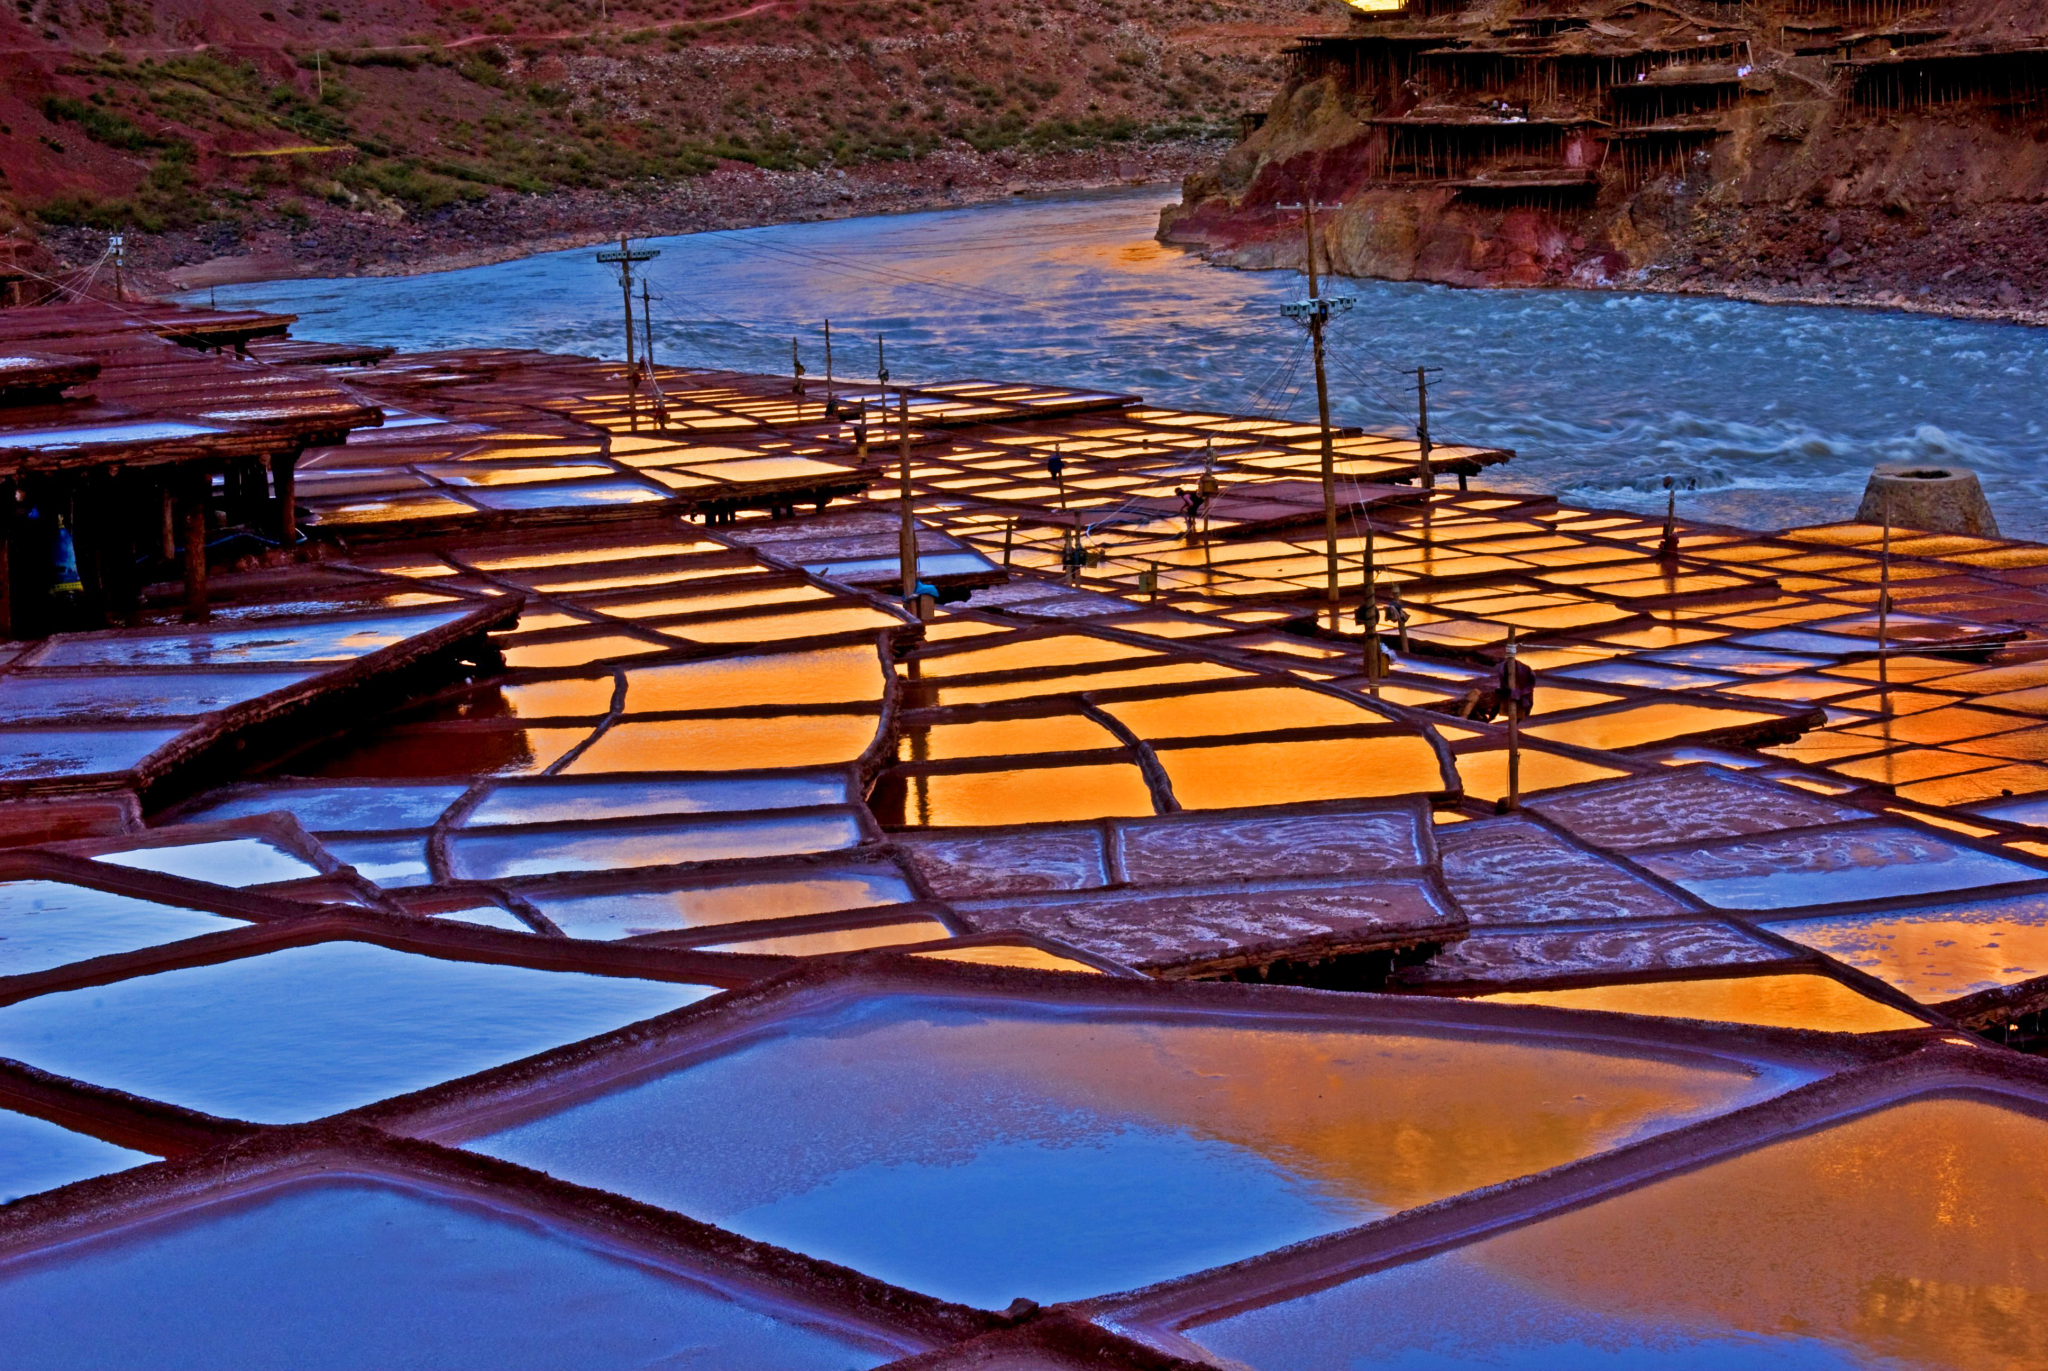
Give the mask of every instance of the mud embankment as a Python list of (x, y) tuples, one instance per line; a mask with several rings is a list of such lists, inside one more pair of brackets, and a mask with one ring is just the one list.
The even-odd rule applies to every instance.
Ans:
[[(1175, 181), (1216, 160), (1220, 144), (1183, 141), (1046, 154), (942, 152), (914, 161), (865, 165), (845, 171), (771, 172), (736, 164), (690, 180), (614, 191), (492, 196), (419, 219), (316, 206), (308, 222), (277, 221), (248, 226), (215, 225), (152, 236), (129, 234), (128, 253), (138, 290), (174, 291), (266, 279), (412, 274), (473, 266), (603, 241), (624, 233), (640, 237), (966, 206), (1014, 196)], [(85, 266), (104, 253), (105, 235), (88, 229), (46, 232), (44, 243), (67, 267)]]

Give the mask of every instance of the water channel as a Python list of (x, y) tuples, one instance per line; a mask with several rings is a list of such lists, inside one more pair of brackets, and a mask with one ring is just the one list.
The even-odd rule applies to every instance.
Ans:
[[(1413, 367), (1442, 367), (1430, 382), (1433, 429), (1438, 439), (1515, 447), (1518, 460), (1487, 477), (1493, 487), (1553, 491), (1579, 504), (1661, 510), (1665, 476), (1689, 487), (1679, 505), (1690, 516), (1770, 529), (1850, 516), (1873, 461), (1958, 462), (1978, 469), (2006, 534), (2048, 540), (2048, 332), (1880, 310), (1762, 306), (1701, 297), (1551, 290), (1476, 291), (1407, 283), (1342, 281), (1357, 304), (1333, 325), (1331, 377), (1338, 420), (1379, 429), (1413, 424)], [(872, 380), (879, 333), (896, 379), (1019, 378), (1127, 390), (1170, 405), (1312, 417), (1315, 397), (1301, 329), (1278, 311), (1303, 291), (1297, 274), (1222, 270), (1152, 241), (1157, 211), (1176, 191), (1153, 187), (972, 208), (653, 239), (662, 256), (648, 265), (657, 360), (788, 373), (792, 334), (815, 377), (823, 374), (820, 321), (832, 319), (840, 374)], [(384, 342), (406, 349), (506, 346), (621, 356), (617, 279), (584, 249), (420, 277), (278, 281), (220, 289), (218, 304), (296, 312), (299, 337)]]

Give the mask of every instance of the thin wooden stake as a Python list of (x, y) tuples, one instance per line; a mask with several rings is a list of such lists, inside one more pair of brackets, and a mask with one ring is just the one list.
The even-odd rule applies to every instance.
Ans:
[(899, 551), (903, 598), (911, 603), (916, 596), (918, 571), (916, 534), (912, 511), (910, 464), (911, 445), (908, 389), (899, 391), (900, 449), (899, 465), (900, 543)]

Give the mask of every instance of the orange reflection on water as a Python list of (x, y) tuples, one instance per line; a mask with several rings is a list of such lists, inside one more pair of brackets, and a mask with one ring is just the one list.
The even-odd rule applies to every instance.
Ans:
[(1735, 1329), (1773, 1340), (1789, 1336), (1818, 1339), (1875, 1364), (1976, 1371), (2048, 1367), (2048, 1175), (2038, 1161), (2048, 1150), (2048, 1122), (1973, 1099), (1931, 1099), (1907, 1104), (1742, 1155), (1494, 1238), (1466, 1251), (1481, 1264), (1597, 1314)]
[(1858, 993), (1832, 977), (1810, 972), (1722, 978), (1650, 981), (1555, 990), (1505, 993), (1480, 997), (1492, 1001), (1837, 1032), (1856, 1033), (1925, 1027), (1925, 1021)]
[(748, 707), (880, 701), (884, 691), (884, 671), (874, 645), (860, 645), (792, 653), (752, 655), (629, 670), (626, 707), (630, 714)]
[(1095, 975), (1103, 974), (1097, 967), (1029, 945), (1011, 945), (991, 944), (935, 950), (910, 954), (914, 957), (981, 965), (1062, 971)]
[[(1088, 765), (887, 777), (882, 786), (902, 794), (902, 823), (911, 826), (973, 826), (1082, 820), (1115, 816), (1150, 815), (1155, 812), (1151, 793), (1138, 766), (1126, 762)], [(895, 813), (894, 795), (878, 795), (874, 805), (879, 812)]]
[(667, 630), (670, 635), (704, 643), (728, 643), (761, 642), (903, 626), (903, 621), (883, 612), (859, 605), (813, 609), (787, 613), (692, 622)]
[(829, 598), (830, 593), (805, 583), (755, 589), (741, 589), (695, 595), (678, 595), (649, 600), (612, 603), (596, 607), (607, 615), (635, 619), (698, 613), (771, 604)]
[(563, 566), (585, 566), (596, 563), (674, 554), (705, 546), (705, 541), (692, 538), (612, 547), (578, 547), (556, 552), (531, 554), (521, 553), (508, 556), (465, 558), (470, 564), (488, 572)]
[(946, 685), (935, 691), (937, 705), (973, 704), (1142, 686), (1178, 684), (1242, 677), (1247, 673), (1207, 662), (1172, 662), (1160, 665), (1119, 668), (1113, 665), (1096, 671), (1033, 681), (1014, 681), (980, 685)]
[(663, 651), (661, 644), (626, 635), (605, 635), (550, 642), (525, 643), (507, 647), (503, 654), (509, 667), (524, 669), (582, 666), (589, 663)]
[(1078, 635), (1061, 635), (970, 650), (920, 661), (920, 674), (929, 679), (1058, 666), (1080, 665), (1154, 655), (1147, 650), (1136, 646)]
[(1157, 753), (1181, 805), (1189, 809), (1229, 808), (1332, 799), (1435, 793), (1447, 788), (1436, 754), (1426, 739), (1416, 735), (1387, 736), (1159, 749)]
[(2048, 973), (2048, 923), (2032, 896), (1939, 909), (1795, 920), (1767, 925), (1772, 931), (1880, 979), (1922, 1003), (1937, 1004), (1998, 986), (2018, 983)]
[(735, 770), (826, 765), (856, 760), (873, 741), (880, 721), (872, 714), (806, 715), (618, 722), (565, 769), (565, 774), (648, 771)]
[(767, 955), (816, 956), (865, 950), (871, 948), (929, 942), (951, 937), (953, 932), (937, 920), (921, 919), (858, 928), (771, 936), (705, 946), (702, 950)]
[[(1625, 775), (1624, 771), (1593, 764), (1542, 749), (1520, 748), (1519, 792), (1525, 794)], [(1508, 752), (1504, 749), (1459, 753), (1455, 759), (1466, 797), (1491, 802), (1504, 798), (1507, 792)]]
[(1775, 714), (1672, 702), (1655, 702), (1580, 719), (1530, 726), (1527, 730), (1531, 735), (1594, 749), (1607, 750), (1627, 748), (1708, 731), (1731, 728), (1777, 719)]
[(1092, 719), (1074, 713), (1047, 717), (934, 724), (924, 728), (906, 728), (898, 744), (898, 760), (931, 760), (1119, 748), (1123, 742)]
[(1545, 1044), (1363, 1031), (1264, 1030), (1177, 1023), (1057, 1024), (994, 1018), (977, 1026), (948, 1028), (943, 1045), (948, 1069), (971, 1070), (983, 1079), (1028, 1081), (1034, 1092), (1111, 1116), (1134, 1116), (1257, 1152), (1317, 1184), (1385, 1211), (1396, 1211), (1561, 1164), (1756, 1097), (1762, 1083), (1747, 1069), (1724, 1064), (1680, 1063)]
[(1107, 703), (1102, 708), (1145, 740), (1275, 731), (1284, 729), (1375, 724), (1383, 718), (1343, 699), (1312, 690), (1281, 687), (1261, 687), (1245, 690), (1209, 692)]
[(529, 718), (601, 716), (609, 712), (615, 689), (614, 677), (605, 676), (593, 678), (572, 678), (505, 685), (499, 689), (511, 715)]

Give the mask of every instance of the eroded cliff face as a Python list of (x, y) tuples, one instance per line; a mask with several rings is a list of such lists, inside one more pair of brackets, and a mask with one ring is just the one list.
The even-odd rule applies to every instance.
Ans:
[(2048, 303), (2048, 8), (1906, 11), (1886, 0), (1778, 0), (1717, 20), (1655, 0), (1596, 0), (1590, 4), (1456, 6), (1456, 0), (1411, 0), (1411, 9), (1355, 18), (1350, 33), (1301, 40), (1291, 51), (1292, 73), (1258, 129), (1211, 169), (1187, 178), (1182, 203), (1164, 212), (1159, 237), (1238, 267), (1299, 267), (1305, 255), (1298, 215), (1275, 208), (1310, 198), (1342, 206), (1321, 217), (1319, 249), (1342, 274), (1476, 286), (1550, 284), (1722, 288), (1761, 297), (1876, 300), (2032, 315)]

